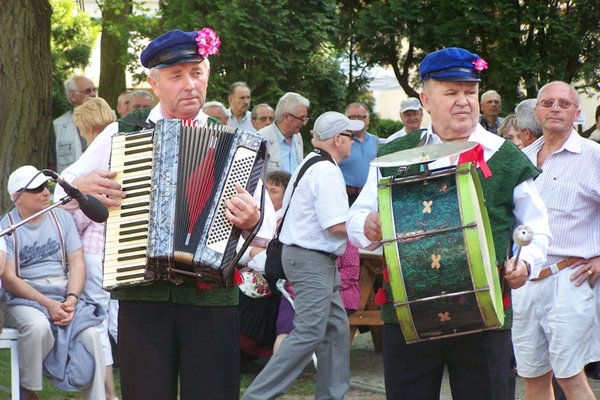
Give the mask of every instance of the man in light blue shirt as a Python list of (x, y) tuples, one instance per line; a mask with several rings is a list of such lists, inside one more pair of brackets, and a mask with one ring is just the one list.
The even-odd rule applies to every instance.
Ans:
[(370, 116), (367, 104), (355, 102), (350, 104), (346, 107), (345, 114), (350, 120), (359, 120), (364, 122), (364, 128), (359, 131), (354, 132), (354, 137), (350, 156), (340, 163), (340, 167), (342, 171), (350, 204), (352, 204), (360, 192), (367, 179), (369, 168), (369, 164), (376, 155), (379, 140), (378, 137), (366, 131), (370, 122)]
[(228, 102), (230, 107), (227, 111), (228, 120), (227, 125), (233, 127), (243, 129), (250, 132), (256, 132), (256, 131), (252, 124), (251, 113), (249, 110), (251, 101), (251, 91), (248, 85), (244, 82), (235, 82), (230, 87), (228, 94)]

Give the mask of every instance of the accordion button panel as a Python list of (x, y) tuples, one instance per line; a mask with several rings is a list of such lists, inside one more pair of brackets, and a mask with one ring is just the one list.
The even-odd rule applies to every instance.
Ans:
[(141, 132), (132, 134), (120, 134), (113, 137), (112, 150), (110, 166), (111, 171), (118, 172), (115, 181), (121, 185), (126, 196), (121, 202), (121, 206), (110, 209), (106, 225), (103, 286), (108, 289), (143, 282), (147, 255), (149, 207), (150, 201), (152, 160), (152, 132)]

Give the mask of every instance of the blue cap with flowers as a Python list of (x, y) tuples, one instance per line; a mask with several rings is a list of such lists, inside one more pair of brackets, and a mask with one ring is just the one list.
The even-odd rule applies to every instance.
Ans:
[(179, 30), (172, 30), (151, 41), (141, 54), (140, 59), (143, 66), (147, 68), (163, 68), (185, 63), (202, 61), (205, 58), (218, 53), (218, 49), (221, 43), (219, 38), (215, 32), (209, 28), (204, 28), (198, 31), (186, 32)]
[(435, 51), (427, 55), (422, 61), (419, 66), (420, 75), (422, 80), (433, 79), (441, 81), (474, 82), (481, 82), (480, 73), (488, 67), (487, 62), (475, 54), (461, 48), (450, 47)]

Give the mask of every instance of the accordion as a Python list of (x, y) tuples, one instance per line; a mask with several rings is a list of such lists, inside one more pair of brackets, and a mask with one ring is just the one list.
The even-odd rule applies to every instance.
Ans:
[(253, 194), (265, 165), (266, 142), (260, 135), (223, 125), (187, 126), (180, 120), (164, 119), (158, 122), (155, 128), (129, 133), (120, 133), (113, 136), (109, 170), (118, 172), (115, 181), (119, 182), (126, 195), (119, 207), (110, 210), (105, 232), (103, 287), (108, 290), (145, 284), (160, 280), (170, 281), (179, 284), (186, 275), (215, 287), (231, 286), (231, 273), (241, 230), (233, 226), (225, 216), (225, 201), (234, 196), (237, 183)]

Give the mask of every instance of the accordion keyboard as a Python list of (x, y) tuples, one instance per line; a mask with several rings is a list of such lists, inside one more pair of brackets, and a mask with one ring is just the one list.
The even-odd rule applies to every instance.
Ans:
[(105, 245), (103, 286), (108, 289), (119, 286), (144, 282), (144, 272), (147, 260), (148, 227), (150, 207), (150, 194), (152, 182), (152, 131), (143, 131), (135, 134), (117, 135), (113, 137), (113, 149), (110, 165), (111, 170), (118, 173), (114, 180), (121, 185), (126, 196), (121, 202), (121, 206), (110, 209), (106, 226), (106, 240)]

